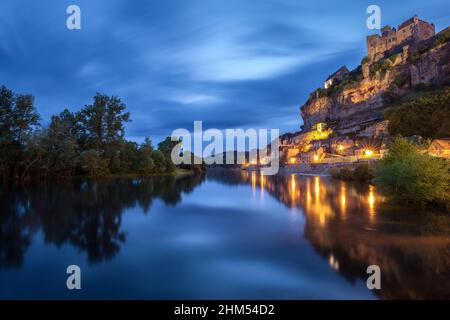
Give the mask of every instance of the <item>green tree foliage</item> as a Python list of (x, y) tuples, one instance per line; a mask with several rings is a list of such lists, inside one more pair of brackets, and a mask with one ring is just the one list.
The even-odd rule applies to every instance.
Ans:
[[(34, 98), (30, 95), (19, 95), (14, 93), (4, 86), (0, 86), (0, 170), (3, 179), (7, 179), (11, 176), (18, 179), (22, 177), (24, 172), (28, 172), (37, 161), (35, 157), (31, 161), (23, 156), (27, 155), (36, 157), (35, 151), (32, 134), (39, 124), (39, 116), (34, 107)], [(33, 153), (31, 147), (27, 151), (27, 146), (33, 147)]]
[(144, 175), (173, 172), (175, 167), (170, 158), (171, 150), (176, 143), (167, 138), (158, 145), (159, 151), (154, 151), (151, 142), (148, 138), (141, 145), (125, 139), (125, 124), (131, 120), (124, 103), (118, 97), (98, 94), (94, 97), (92, 104), (86, 106), (74, 114), (66, 109), (58, 115), (52, 116), (50, 123), (47, 127), (41, 128), (39, 124), (39, 116), (35, 109), (33, 96), (16, 94), (2, 85), (0, 89), (0, 176), (6, 182), (11, 179), (43, 178), (52, 176), (61, 177), (68, 177), (76, 175), (105, 176), (112, 174), (129, 174), (133, 173)]
[[(146, 138), (143, 144), (141, 144), (140, 148), (139, 146), (137, 162), (138, 161), (137, 169), (140, 173), (145, 174), (149, 174), (155, 171), (155, 162), (153, 158), (152, 159), (153, 149), (150, 139)], [(166, 170), (164, 167), (164, 171)]]
[(383, 193), (395, 200), (416, 203), (428, 203), (442, 205), (449, 207), (450, 197), (450, 168), (448, 160), (436, 158), (420, 153), (418, 147), (406, 139), (401, 137), (396, 137), (390, 147), (387, 155), (379, 161), (374, 171), (374, 181), (380, 188)]
[(155, 170), (159, 172), (169, 172), (171, 171), (170, 168), (167, 168), (167, 159), (165, 155), (159, 150), (153, 150), (151, 154), (151, 158), (152, 158), (154, 162)]
[(391, 135), (395, 135), (410, 136), (419, 135), (425, 138), (437, 138), (450, 136), (450, 86), (443, 89), (426, 93), (410, 99), (395, 107), (388, 108), (385, 112), (385, 117), (389, 122), (388, 129)]
[(80, 156), (80, 165), (83, 173), (89, 176), (94, 177), (100, 177), (107, 176), (110, 174), (107, 160), (102, 158), (97, 150), (91, 149), (82, 152)]
[(72, 128), (73, 124), (72, 115), (66, 110), (58, 116), (53, 116), (51, 122), (43, 139), (43, 145), (45, 156), (43, 167), (45, 171), (44, 175), (47, 176), (52, 172), (57, 175), (64, 176), (71, 176), (74, 172), (78, 163), (78, 147), (76, 136)]

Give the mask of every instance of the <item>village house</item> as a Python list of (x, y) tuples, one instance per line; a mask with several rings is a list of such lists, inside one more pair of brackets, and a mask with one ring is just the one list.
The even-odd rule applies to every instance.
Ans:
[(448, 158), (450, 158), (450, 138), (447, 138), (443, 139), (439, 139), (432, 141), (432, 142), (428, 149), (428, 153), (433, 156)]
[(340, 81), (344, 78), (349, 74), (349, 71), (347, 67), (345, 66), (343, 66), (325, 80), (324, 87), (326, 89), (330, 88), (336, 81)]

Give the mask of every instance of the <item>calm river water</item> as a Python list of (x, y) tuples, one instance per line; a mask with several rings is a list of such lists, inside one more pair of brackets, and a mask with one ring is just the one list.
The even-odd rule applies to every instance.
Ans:
[[(87, 299), (94, 298), (187, 299), (374, 299), (416, 298), (450, 298), (450, 218), (443, 213), (417, 208), (394, 207), (386, 203), (373, 186), (344, 183), (321, 177), (310, 177), (294, 175), (262, 177), (254, 173), (214, 170), (203, 176), (172, 178), (90, 180), (50, 182), (33, 186), (12, 188), (0, 192), (0, 298), (30, 298)], [(66, 287), (66, 267), (74, 264), (81, 267), (81, 290), (69, 291)], [(375, 264), (381, 267), (381, 290), (369, 291), (366, 285), (366, 267)]]

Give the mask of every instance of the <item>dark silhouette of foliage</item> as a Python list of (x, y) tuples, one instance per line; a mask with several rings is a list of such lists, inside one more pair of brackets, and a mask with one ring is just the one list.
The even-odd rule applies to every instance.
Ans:
[(113, 174), (135, 174), (146, 175), (173, 172), (176, 168), (171, 159), (170, 154), (173, 147), (177, 142), (172, 142), (169, 137), (158, 145), (158, 151), (153, 150), (151, 140), (147, 138), (141, 145), (125, 139), (125, 124), (130, 121), (130, 115), (126, 110), (126, 105), (117, 97), (98, 93), (94, 96), (92, 104), (87, 105), (79, 111), (74, 113), (66, 109), (58, 115), (52, 116), (49, 126), (43, 127), (39, 124), (39, 116), (34, 105), (34, 99), (32, 95), (16, 94), (3, 85), (0, 89), (0, 175), (4, 183), (10, 180), (28, 180), (32, 178), (63, 177), (70, 177), (80, 175), (103, 177)]

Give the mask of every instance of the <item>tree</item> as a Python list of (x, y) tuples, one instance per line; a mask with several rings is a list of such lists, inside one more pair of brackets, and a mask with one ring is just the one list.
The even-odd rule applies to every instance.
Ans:
[(166, 158), (171, 159), (171, 153), (173, 149), (179, 142), (177, 141), (173, 141), (172, 142), (171, 137), (166, 137), (165, 139), (158, 144), (158, 150), (162, 152)]
[(94, 98), (94, 104), (85, 106), (78, 114), (78, 118), (81, 124), (82, 137), (81, 141), (85, 144), (84, 148), (97, 150), (101, 156), (108, 160), (108, 165), (113, 173), (119, 172), (121, 168), (119, 151), (124, 138), (124, 124), (129, 121), (129, 113), (124, 111), (126, 108), (125, 104), (118, 98), (114, 96), (110, 97), (99, 93)]
[(396, 200), (417, 203), (431, 203), (450, 207), (450, 176), (449, 172), (450, 166), (448, 160), (436, 158), (420, 153), (416, 145), (401, 137), (396, 137), (390, 147), (387, 155), (379, 161), (374, 170), (374, 181), (386, 195)]
[(146, 138), (143, 144), (139, 147), (139, 151), (137, 167), (137, 171), (142, 174), (149, 174), (153, 172), (155, 168), (155, 163), (152, 157), (153, 149), (150, 138)]
[(128, 173), (137, 172), (138, 168), (138, 156), (139, 158), (138, 149), (138, 145), (136, 142), (128, 141), (123, 141), (121, 145), (119, 156), (120, 156), (120, 171), (123, 173)]
[(415, 135), (419, 135), (425, 138), (438, 138), (450, 136), (450, 87), (447, 88), (419, 95), (406, 101), (395, 107), (390, 108), (385, 111), (385, 118), (389, 120), (388, 131), (393, 135), (411, 136)]
[(17, 141), (22, 145), (26, 136), (30, 134), (34, 128), (34, 127), (39, 125), (39, 120), (40, 118), (34, 106), (34, 97), (31, 95), (18, 95), (15, 99), (15, 105), (12, 116), (13, 118), (13, 123), (12, 130), (14, 138)]
[(98, 177), (107, 176), (110, 174), (107, 162), (105, 159), (102, 159), (98, 151), (93, 149), (88, 150), (83, 152), (80, 157), (80, 163), (82, 171), (89, 176), (94, 177)]
[(84, 107), (76, 114), (66, 109), (59, 114), (51, 117), (50, 124), (42, 128), (39, 123), (39, 116), (34, 106), (34, 100), (33, 95), (17, 94), (1, 85), (0, 90), (0, 175), (6, 184), (11, 178), (16, 179), (43, 178), (51, 176), (62, 177), (68, 177), (78, 174), (85, 174), (91, 176), (105, 176), (118, 173), (139, 173), (145, 175), (153, 173), (169, 173), (176, 169), (170, 158), (172, 148), (178, 143), (167, 138), (157, 146), (160, 150), (154, 151), (150, 139), (146, 139), (142, 145), (125, 139), (125, 124), (130, 121), (130, 114), (125, 111), (126, 107), (118, 97), (96, 94), (93, 103)]
[(75, 132), (73, 119), (70, 113), (66, 110), (58, 116), (53, 116), (50, 124), (46, 131), (46, 134), (43, 142), (45, 153), (45, 162), (44, 166), (45, 170), (45, 176), (51, 175), (66, 176), (71, 176), (75, 170), (78, 163), (78, 150), (77, 137)]
[(31, 163), (25, 156), (31, 156), (33, 152), (27, 152), (27, 142), (33, 142), (32, 136), (33, 132), (39, 124), (39, 116), (35, 109), (33, 96), (29, 95), (17, 95), (3, 85), (0, 90), (0, 166), (3, 179), (6, 180), (10, 178), (11, 172), (13, 177), (19, 179), (23, 174), (21, 170), (29, 170), (31, 164), (36, 164), (36, 158), (31, 159)]

